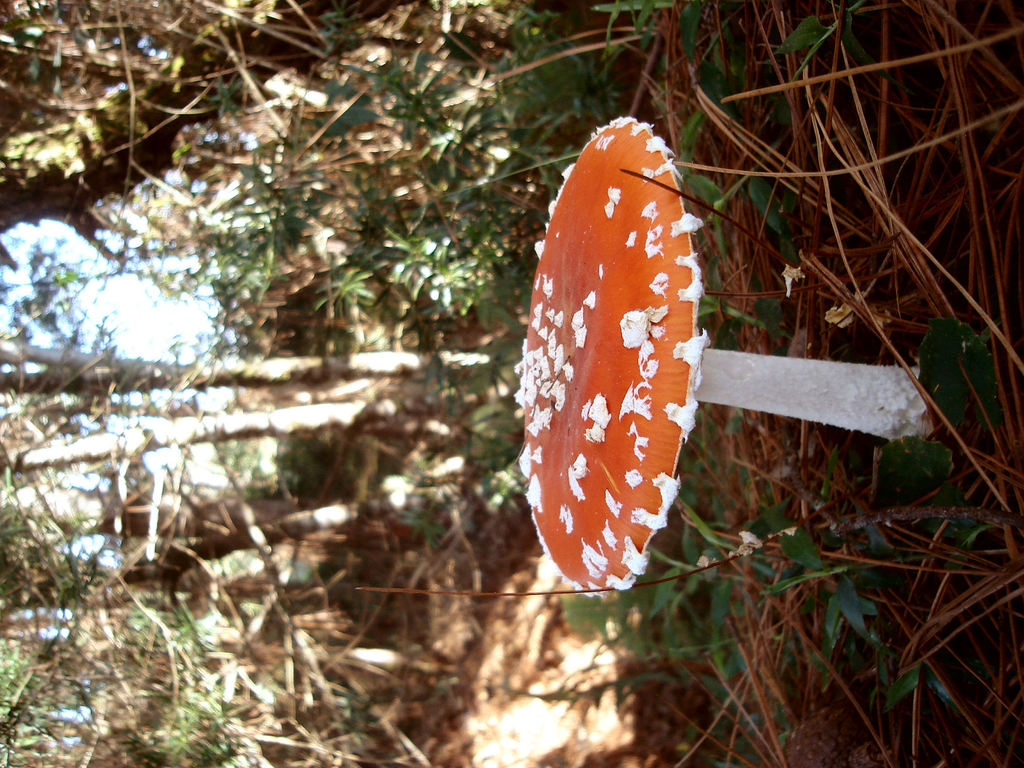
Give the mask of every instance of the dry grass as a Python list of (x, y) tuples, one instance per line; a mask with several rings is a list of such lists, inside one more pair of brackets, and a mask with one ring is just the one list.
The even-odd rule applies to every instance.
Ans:
[[(828, 3), (790, 4), (710, 4), (704, 8), (693, 51), (680, 31), (681, 4), (661, 19), (668, 65), (664, 80), (648, 79), (657, 121), (695, 173), (711, 178), (722, 192), (723, 224), (708, 235), (705, 255), (724, 306), (705, 321), (748, 351), (772, 352), (786, 344), (797, 355), (914, 366), (921, 339), (933, 317), (956, 317), (984, 335), (994, 360), (1003, 424), (990, 430), (976, 420), (954, 426), (940, 414), (931, 438), (954, 450), (952, 482), (971, 505), (992, 512), (991, 521), (1022, 509), (1022, 361), (1021, 162), (1024, 149), (1024, 11), (1009, 2), (965, 5), (924, 2), (862, 7), (849, 31), (877, 64), (862, 67), (837, 29), (806, 62), (807, 50), (777, 56), (775, 49), (808, 16), (817, 15), (824, 26), (847, 23)], [(747, 743), (766, 765), (783, 762), (785, 736), (800, 723), (838, 733), (822, 713), (842, 711), (858, 724), (842, 749), (863, 749), (873, 765), (1010, 765), (1023, 755), (1021, 530), (994, 523), (968, 549), (955, 544), (947, 520), (931, 526), (901, 521), (880, 529), (890, 551), (881, 558), (862, 532), (833, 537), (829, 526), (841, 518), (874, 511), (870, 445), (850, 434), (764, 417), (746, 420), (735, 433), (724, 429), (725, 412), (716, 412), (714, 433), (723, 453), (749, 470), (741, 480), (722, 479), (714, 490), (739, 525), (773, 502), (815, 534), (826, 568), (846, 568), (900, 581), (901, 587), (860, 590), (879, 610), (871, 622), (882, 644), (871, 663), (824, 651), (825, 599), (835, 588), (834, 578), (814, 579), (766, 597), (763, 574), (740, 568), (735, 630), (749, 673), (722, 682), (733, 698), (722, 702), (737, 742)], [(782, 214), (805, 277), (785, 300), (779, 237), (745, 190), (750, 173), (763, 174), (776, 201), (787, 196), (792, 206)], [(781, 340), (756, 323), (731, 323), (730, 316), (758, 317), (757, 299), (782, 299)], [(886, 712), (885, 684), (921, 664), (921, 686)], [(728, 72), (724, 100), (708, 84), (708, 71)], [(690, 146), (688, 120), (699, 111), (706, 119)], [(829, 322), (827, 310), (846, 306), (851, 323)], [(790, 764), (802, 766), (799, 750), (791, 735)], [(846, 646), (872, 653), (868, 642)]]

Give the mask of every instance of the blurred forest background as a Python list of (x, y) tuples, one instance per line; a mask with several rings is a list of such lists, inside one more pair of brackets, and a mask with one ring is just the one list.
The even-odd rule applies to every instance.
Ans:
[[(0, 21), (0, 765), (39, 766), (788, 766), (1019, 765), (1024, 763), (1024, 476), (1022, 208), (1024, 149), (1024, 10), (1014, 1), (784, 2), (384, 0), (2, 0)], [(936, 424), (929, 436), (892, 441), (724, 407), (705, 407), (679, 461), (684, 488), (655, 544), (651, 576), (675, 576), (736, 546), (741, 528), (764, 536), (797, 526), (749, 557), (696, 576), (599, 599), (567, 595), (500, 598), (360, 592), (356, 587), (521, 591), (557, 588), (537, 545), (516, 466), (522, 423), (511, 399), (535, 252), (561, 172), (596, 127), (623, 113), (649, 121), (677, 152), (690, 209), (707, 221), (700, 240), (709, 291), (700, 313), (716, 347), (914, 367)], [(208, 328), (169, 347), (155, 340), (180, 327), (185, 304), (208, 310)], [(170, 308), (144, 322), (130, 319), (137, 303)]]

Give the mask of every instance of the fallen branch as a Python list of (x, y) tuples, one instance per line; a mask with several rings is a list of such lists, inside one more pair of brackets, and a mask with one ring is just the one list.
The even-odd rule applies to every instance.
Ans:
[(966, 519), (981, 523), (996, 525), (1007, 525), (1024, 530), (1024, 516), (1004, 511), (972, 506), (924, 506), (918, 507), (900, 506), (890, 508), (874, 513), (838, 521), (832, 526), (835, 533), (844, 533), (864, 528), (871, 525), (884, 524), (895, 522), (911, 522), (926, 519), (940, 519), (951, 520)]
[[(105, 395), (115, 392), (145, 391), (163, 388), (175, 389), (186, 388), (200, 390), (217, 386), (267, 386), (298, 383), (313, 384), (366, 377), (411, 375), (438, 361), (442, 366), (459, 368), (489, 363), (489, 355), (472, 353), (440, 353), (435, 357), (410, 353), (388, 351), (357, 353), (347, 357), (292, 357), (214, 366), (190, 366), (116, 357), (109, 353), (90, 354), (71, 350), (51, 350), (0, 339), (0, 365), (12, 366), (14, 371), (0, 372), (0, 389), (24, 393), (47, 393), (62, 392)], [(43, 370), (31, 370), (29, 365), (44, 366)]]
[(174, 419), (145, 418), (145, 425), (127, 429), (119, 433), (106, 432), (8, 454), (6, 458), (15, 472), (28, 472), (46, 467), (57, 468), (79, 463), (94, 462), (135, 455), (143, 451), (164, 447), (260, 437), (282, 437), (299, 433), (350, 426), (365, 411), (391, 405), (389, 400), (375, 403), (329, 403), (283, 408), (267, 412), (222, 414)]

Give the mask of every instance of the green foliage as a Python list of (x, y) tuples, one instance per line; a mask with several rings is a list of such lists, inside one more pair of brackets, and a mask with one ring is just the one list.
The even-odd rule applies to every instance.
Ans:
[(858, 594), (853, 582), (848, 576), (842, 576), (838, 579), (836, 591), (832, 599), (842, 614), (856, 633), (869, 641), (877, 643), (877, 638), (872, 637), (869, 633), (865, 620), (865, 615), (877, 615), (877, 609), (870, 600)]
[[(551, 153), (542, 143), (559, 121), (548, 118), (559, 96), (550, 89), (537, 90), (519, 81), (546, 77), (546, 73), (534, 73), (483, 92), (469, 94), (463, 77), (466, 60), (478, 60), (488, 54), (469, 37), (450, 35), (437, 53), (418, 48), (407, 57), (395, 56), (380, 68), (352, 70), (366, 82), (382, 128), (393, 133), (400, 149), (378, 163), (357, 164), (346, 179), (351, 186), (347, 209), (340, 219), (346, 241), (355, 245), (334, 269), (334, 286), (359, 285), (362, 292), (354, 303), (352, 292), (339, 291), (334, 300), (349, 300), (348, 312), (356, 304), (377, 323), (411, 332), (419, 348), (435, 349), (441, 337), (474, 320), (489, 328), (516, 326), (515, 310), (525, 302), (531, 254), (522, 252), (523, 238), (541, 229), (540, 207), (522, 209), (513, 201), (529, 199), (536, 173), (526, 170)], [(540, 44), (529, 18), (512, 31), (531, 48)], [(567, 59), (560, 78), (587, 77), (575, 59)], [(514, 67), (529, 51), (519, 51), (494, 66), (497, 72)]]
[(70, 554), (69, 543), (78, 532), (72, 529), (69, 537), (49, 515), (27, 515), (14, 497), (9, 478), (0, 502), (0, 583), (2, 606), (4, 610), (19, 608), (53, 610), (73, 608), (81, 598), (95, 574), (94, 568)]
[(679, 24), (682, 48), (687, 58), (693, 59), (696, 51), (697, 37), (701, 20), (702, 2), (690, 0), (679, 12)]
[(886, 692), (884, 711), (889, 711), (908, 695), (912, 694), (917, 687), (920, 679), (922, 664), (916, 664), (897, 678), (889, 687)]
[(276, 496), (280, 490), (279, 468), (274, 456), (279, 447), (278, 443), (270, 438), (262, 440), (249, 440), (227, 441), (217, 444), (216, 451), (217, 461), (223, 468), (232, 485), (242, 489), (248, 498), (266, 498)]
[(39, 671), (46, 658), (35, 654), (25, 645), (5, 639), (0, 646), (0, 766), (29, 765), (27, 758), (44, 754), (57, 729), (46, 713), (60, 706), (60, 694)]
[(810, 16), (803, 19), (794, 30), (775, 50), (776, 55), (783, 55), (800, 51), (810, 48), (815, 49), (823, 43), (832, 32), (834, 28), (825, 27), (816, 16)]
[(793, 237), (786, 216), (791, 213), (796, 203), (796, 196), (790, 191), (785, 191), (783, 186), (772, 187), (763, 177), (754, 176), (747, 179), (746, 190), (748, 197), (763, 217), (763, 226), (785, 260), (791, 264), (798, 264), (799, 260), (793, 241)]
[(807, 65), (821, 46), (825, 44), (836, 31), (841, 28), (841, 41), (849, 53), (860, 63), (868, 63), (870, 58), (853, 33), (855, 14), (865, 4), (866, 0), (859, 0), (850, 5), (845, 11), (842, 26), (838, 19), (827, 27), (823, 25), (817, 16), (804, 17), (791, 34), (775, 49), (775, 55), (783, 55), (807, 50), (804, 60), (794, 76), (794, 80)]
[(260, 301), (276, 276), (282, 262), (290, 258), (307, 241), (309, 225), (318, 219), (326, 199), (323, 172), (310, 165), (297, 165), (281, 151), (284, 147), (264, 147), (254, 152), (249, 163), (239, 168), (239, 181), (221, 193), (217, 208), (211, 209), (204, 222), (205, 228), (201, 233), (211, 258), (206, 268), (209, 282), (217, 298), (229, 315), (242, 306)]
[(0, 493), (0, 624), (7, 630), (0, 642), (0, 765), (32, 765), (49, 751), (53, 741), (79, 735), (79, 723), (66, 723), (60, 713), (77, 713), (89, 704), (89, 692), (82, 679), (87, 673), (76, 647), (82, 640), (79, 615), (96, 575), (97, 565), (73, 556), (68, 543), (82, 532), (70, 524), (66, 533), (45, 510), (20, 506), (8, 476)]
[(381, 466), (387, 455), (381, 442), (371, 436), (348, 431), (293, 437), (281, 441), (277, 460), (282, 486), (289, 494), (301, 499), (329, 498), (352, 503), (360, 503), (366, 500), (370, 491), (380, 479), (383, 470), (396, 468), (393, 461)]
[(86, 309), (77, 298), (89, 280), (100, 276), (99, 270), (92, 270), (84, 263), (68, 264), (59, 256), (61, 251), (72, 248), (77, 244), (64, 238), (36, 246), (30, 252), (28, 262), (22, 268), (26, 271), (30, 286), (20, 286), (9, 280), (0, 280), (0, 302), (9, 312), (12, 329), (24, 329), (30, 339), (37, 335), (44, 335), (73, 347), (89, 346), (105, 342), (102, 328), (97, 334), (98, 338), (89, 338), (84, 328)]
[(672, 0), (617, 0), (611, 3), (600, 3), (592, 6), (593, 11), (610, 14), (608, 24), (609, 29), (615, 24), (620, 14), (629, 13), (631, 18), (631, 24), (637, 32), (643, 34), (649, 32), (654, 15), (657, 10), (672, 8), (674, 4)]
[(322, 131), (324, 137), (331, 139), (347, 138), (351, 130), (360, 125), (374, 122), (380, 118), (380, 114), (372, 108), (373, 101), (369, 95), (357, 91), (351, 83), (332, 81), (324, 89), (329, 105), (336, 106), (343, 111), (331, 115), (318, 124), (318, 130)]
[(961, 424), (966, 416), (969, 403), (977, 419), (987, 430), (1002, 424), (1002, 410), (999, 404), (993, 359), (984, 339), (973, 332), (967, 324), (954, 318), (938, 318), (931, 320), (920, 348), (920, 380), (943, 412), (954, 426)]
[[(515, 329), (527, 294), (533, 255), (529, 246), (542, 231), (548, 191), (557, 185), (560, 168), (550, 166), (596, 124), (618, 113), (617, 50), (579, 53), (562, 32), (563, 16), (515, 6), (486, 13), (500, 29), (498, 40), (453, 30), (440, 35), (430, 25), (431, 11), (417, 12), (405, 21), (411, 30), (430, 28), (431, 45), (387, 45), (381, 54), (367, 52), (365, 29), (351, 4), (336, 1), (320, 18), (322, 41), (336, 56), (309, 70), (306, 81), (284, 76), (284, 95), (268, 106), (257, 125), (247, 111), (252, 81), (240, 72), (213, 77), (204, 103), (216, 108), (215, 115), (182, 131), (172, 153), (177, 167), (163, 178), (143, 182), (132, 195), (132, 212), (149, 224), (120, 255), (199, 258), (189, 278), (193, 284), (211, 286), (224, 311), (225, 339), (245, 349), (337, 354), (364, 348), (402, 346), (432, 351), (457, 333)], [(549, 65), (523, 67), (547, 56)]]
[(204, 670), (210, 665), (207, 656), (213, 649), (204, 635), (204, 628), (185, 614), (178, 614), (173, 635), (162, 625), (165, 618), (140, 610), (131, 619), (142, 635), (150, 640), (146, 652), (171, 660), (177, 667), (167, 676), (150, 680), (136, 704), (139, 708), (135, 715), (141, 721), (123, 735), (124, 750), (141, 766), (188, 765), (207, 768), (231, 768), (248, 764), (238, 740), (231, 735), (237, 728), (234, 718), (237, 714), (224, 700), (214, 681)]
[(808, 570), (817, 571), (822, 568), (822, 559), (818, 553), (817, 546), (805, 529), (799, 528), (791, 535), (783, 536), (780, 540), (780, 547), (785, 555)]
[(913, 437), (906, 437), (886, 444), (882, 449), (878, 467), (876, 501), (883, 505), (896, 505), (909, 504), (939, 489), (952, 473), (952, 454), (950, 449), (940, 443)]
[(352, 7), (351, 0), (330, 0), (330, 8), (319, 15), (320, 31), (327, 45), (327, 51), (328, 55), (341, 51), (352, 49), (360, 43), (362, 30), (355, 17)]

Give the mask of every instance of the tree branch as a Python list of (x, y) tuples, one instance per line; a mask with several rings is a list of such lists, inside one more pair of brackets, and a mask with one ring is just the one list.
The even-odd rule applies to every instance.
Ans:
[(380, 404), (352, 403), (325, 403), (277, 409), (269, 412), (221, 414), (198, 418), (188, 417), (177, 419), (147, 419), (145, 426), (128, 429), (118, 434), (103, 433), (8, 454), (7, 460), (15, 472), (26, 472), (46, 468), (58, 468), (78, 463), (95, 462), (167, 446), (258, 437), (281, 437), (298, 433), (350, 426), (359, 415)]
[(944, 519), (948, 520), (965, 519), (996, 525), (1007, 525), (1024, 530), (1024, 516), (999, 510), (969, 506), (924, 506), (918, 507), (901, 506), (889, 508), (875, 513), (838, 521), (832, 526), (835, 533), (845, 533), (881, 523), (916, 521), (924, 519)]
[[(217, 386), (266, 386), (298, 383), (309, 384), (368, 377), (409, 375), (423, 370), (435, 360), (448, 367), (464, 367), (488, 363), (491, 359), (486, 354), (463, 353), (441, 353), (437, 358), (401, 352), (377, 352), (357, 353), (345, 358), (317, 357), (278, 358), (223, 366), (186, 366), (135, 359), (117, 358), (108, 353), (89, 354), (70, 350), (51, 350), (0, 339), (0, 365), (11, 365), (15, 370), (0, 374), (0, 389), (24, 393), (65, 393), (108, 395), (113, 391), (121, 393), (167, 388), (175, 389), (184, 387), (199, 390)], [(26, 366), (30, 363), (47, 367), (41, 371), (29, 371)]]

